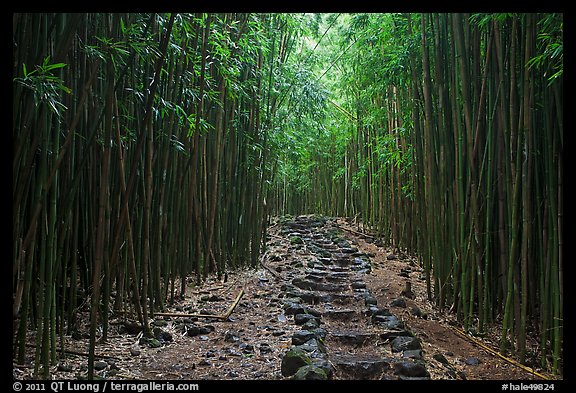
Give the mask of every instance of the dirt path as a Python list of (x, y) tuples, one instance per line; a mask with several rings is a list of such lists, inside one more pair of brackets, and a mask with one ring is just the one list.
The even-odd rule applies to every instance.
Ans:
[[(229, 273), (227, 282), (209, 281), (201, 288), (190, 287), (187, 298), (170, 307), (170, 312), (220, 315), (225, 313), (241, 290), (246, 292), (228, 320), (188, 317), (157, 317), (153, 323), (157, 340), (145, 341), (122, 320), (117, 322), (108, 342), (98, 344), (96, 354), (106, 355), (100, 359), (98, 375), (105, 378), (168, 380), (276, 380), (293, 378), (314, 379), (337, 379), (529, 380), (537, 377), (491, 354), (457, 332), (450, 317), (437, 312), (426, 300), (426, 287), (421, 270), (412, 258), (394, 254), (355, 233), (345, 221), (311, 216), (301, 216), (270, 226), (267, 251), (259, 268)], [(53, 368), (53, 377), (57, 379), (73, 379), (86, 373), (85, 357), (72, 356)], [(87, 352), (87, 336), (67, 338), (67, 348)], [(13, 366), (14, 378), (29, 378), (30, 368)], [(406, 282), (412, 286), (407, 293)]]

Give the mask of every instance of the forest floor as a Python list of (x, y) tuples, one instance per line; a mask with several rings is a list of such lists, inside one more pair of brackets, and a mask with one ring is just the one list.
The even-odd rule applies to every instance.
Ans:
[[(157, 340), (144, 340), (131, 323), (119, 320), (112, 321), (108, 339), (96, 346), (98, 376), (112, 379), (149, 380), (279, 380), (292, 378), (295, 371), (302, 371), (297, 377), (308, 379), (417, 379), (450, 380), (531, 380), (539, 377), (491, 353), (485, 347), (497, 349), (497, 330), (480, 338), (464, 334), (452, 314), (440, 312), (427, 300), (425, 278), (414, 257), (396, 253), (361, 234), (345, 220), (302, 216), (292, 220), (276, 221), (268, 230), (267, 252), (262, 256), (260, 268), (229, 272), (226, 282), (211, 278), (200, 287), (189, 284), (185, 298), (168, 307), (169, 312), (176, 313), (223, 315), (231, 309), (241, 292), (242, 296), (226, 320), (202, 317), (157, 316), (152, 322)], [(75, 379), (86, 374), (86, 356), (71, 353), (51, 370), (53, 379)], [(66, 349), (78, 353), (88, 353), (87, 322), (74, 337), (66, 337)], [(282, 361), (288, 351), (297, 347), (307, 353), (310, 366), (302, 369)], [(13, 377), (17, 379), (32, 378), (32, 348), (26, 365), (13, 365)]]

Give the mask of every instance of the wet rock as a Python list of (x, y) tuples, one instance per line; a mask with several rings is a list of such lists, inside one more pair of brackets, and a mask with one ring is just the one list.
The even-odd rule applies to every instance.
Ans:
[(470, 358), (466, 358), (464, 361), (467, 365), (471, 365), (475, 366), (480, 364), (480, 360), (478, 358), (474, 357), (468, 357)]
[(162, 346), (162, 345), (158, 339), (154, 338), (141, 337), (139, 341), (139, 344), (143, 345), (147, 345), (152, 348), (158, 348)]
[(315, 282), (319, 282), (323, 281), (325, 277), (324, 276), (328, 273), (322, 274), (324, 275), (314, 274), (310, 273), (310, 274), (305, 275), (304, 279), (307, 280)]
[(332, 365), (327, 359), (324, 355), (320, 357), (312, 359), (313, 363), (312, 364), (322, 369), (326, 374), (329, 380), (330, 379), (331, 379), (333, 375), (333, 369)]
[(191, 326), (187, 326), (186, 329), (186, 334), (191, 337), (199, 336), (208, 334), (214, 331), (214, 327), (210, 325), (203, 326), (193, 325)]
[(153, 330), (153, 334), (155, 338), (161, 342), (169, 342), (173, 341), (173, 339), (172, 334), (156, 326)]
[(360, 332), (356, 331), (350, 331), (348, 332), (335, 332), (330, 335), (331, 339), (337, 340), (345, 344), (353, 345), (357, 346), (361, 346), (366, 344), (377, 337), (377, 335), (373, 333)]
[(397, 258), (398, 257), (394, 254), (391, 254), (387, 255), (386, 259), (389, 260), (396, 260)]
[(356, 314), (356, 311), (351, 309), (338, 309), (336, 310), (329, 310), (325, 312), (326, 317), (327, 317), (333, 320), (348, 321), (352, 319)]
[(108, 364), (104, 361), (97, 361), (95, 362), (94, 363), (94, 369), (98, 371), (104, 370), (104, 369), (108, 367)]
[(225, 335), (224, 341), (226, 342), (233, 343), (238, 342), (240, 339), (236, 332), (226, 332)]
[(390, 304), (391, 307), (396, 307), (405, 308), (407, 307), (406, 302), (403, 298), (395, 298)]
[(303, 305), (295, 302), (289, 301), (285, 301), (283, 306), (285, 314), (286, 315), (304, 314), (305, 312), (306, 307)]
[(411, 314), (419, 318), (426, 319), (425, 316), (427, 317), (427, 314), (423, 313), (419, 307), (415, 306), (411, 308)]
[(354, 295), (343, 293), (345, 294), (339, 293), (330, 293), (328, 294), (324, 294), (319, 297), (319, 302), (326, 303), (344, 305), (350, 304), (356, 302), (359, 298)]
[(293, 375), (292, 379), (297, 380), (328, 380), (328, 375), (324, 369), (315, 365), (311, 364), (312, 365), (307, 365), (299, 368), (297, 372)]
[(315, 318), (316, 319), (311, 319), (302, 325), (302, 329), (304, 330), (308, 330), (312, 331), (319, 327), (319, 319)]
[(373, 316), (373, 322), (379, 325), (382, 325), (384, 328), (392, 330), (403, 329), (404, 327), (404, 323), (398, 319), (395, 315), (375, 315), (377, 316)]
[(318, 342), (317, 338), (313, 338), (309, 340), (302, 344), (297, 346), (300, 349), (308, 353), (312, 354), (325, 353), (326, 349), (324, 345)]
[(379, 334), (380, 338), (384, 340), (392, 340), (398, 337), (413, 337), (413, 333), (410, 331), (402, 329), (394, 329), (396, 330), (392, 330), (380, 331)]
[(318, 293), (313, 292), (309, 291), (292, 291), (286, 293), (292, 297), (290, 298), (296, 298), (300, 299), (302, 303), (312, 304), (316, 304), (320, 301)]
[(292, 337), (292, 344), (295, 345), (300, 345), (311, 339), (315, 338), (315, 333), (308, 330), (299, 330), (294, 333)]
[(339, 284), (321, 282), (317, 282), (302, 278), (297, 277), (292, 280), (293, 285), (301, 289), (306, 290), (318, 291), (335, 292), (343, 292), (346, 288), (346, 286)]
[(393, 367), (394, 369), (394, 373), (403, 379), (403, 377), (411, 379), (414, 378), (423, 378), (428, 379), (430, 376), (423, 364), (416, 362), (403, 361), (403, 362), (394, 363)]
[(364, 297), (364, 302), (366, 306), (375, 305), (377, 305), (377, 299), (372, 295), (368, 293), (366, 293)]
[(327, 335), (327, 331), (325, 329), (321, 328), (315, 328), (314, 331), (315, 337), (321, 340), (324, 340)]
[(297, 372), (299, 368), (313, 363), (307, 353), (303, 350), (298, 348), (294, 348), (290, 350), (283, 356), (281, 364), (281, 373), (284, 377), (288, 377), (293, 375)]
[(296, 314), (294, 317), (294, 321), (296, 325), (302, 325), (312, 320), (317, 320), (319, 324), (319, 318), (315, 316), (310, 314), (306, 314), (302, 313), (303, 314)]
[(346, 272), (333, 272), (328, 275), (324, 278), (330, 283), (342, 283), (346, 284), (346, 286), (341, 288), (344, 290), (348, 288), (349, 282), (349, 274)]
[(132, 347), (134, 348), (130, 348), (130, 352), (131, 356), (139, 356), (141, 353), (140, 349), (136, 348)]
[(164, 320), (154, 320), (152, 323), (153, 326), (160, 327), (164, 327), (168, 325), (168, 321)]
[(403, 353), (403, 357), (407, 358), (416, 359), (422, 359), (422, 350), (420, 349), (416, 349), (414, 350), (405, 350)]
[(392, 352), (401, 352), (407, 350), (421, 349), (421, 344), (419, 339), (415, 337), (403, 336), (399, 336), (394, 339), (391, 343)]
[(370, 315), (375, 316), (390, 316), (393, 314), (386, 308), (379, 308), (375, 306), (370, 306), (368, 309)]
[(448, 365), (449, 365), (449, 361), (447, 360), (445, 356), (440, 353), (437, 353), (433, 355), (433, 359), (434, 359), (443, 364)]
[(352, 282), (350, 285), (352, 289), (365, 289), (366, 287), (366, 283), (362, 281), (354, 281), (356, 282)]
[(339, 370), (350, 378), (357, 379), (372, 379), (377, 378), (390, 368), (390, 362), (386, 359), (378, 357), (366, 357), (352, 356), (333, 360), (333, 362), (337, 368)]

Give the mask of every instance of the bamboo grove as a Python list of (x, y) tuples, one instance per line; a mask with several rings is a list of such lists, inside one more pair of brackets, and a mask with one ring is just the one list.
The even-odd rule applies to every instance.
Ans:
[(392, 247), (417, 255), (425, 272), (428, 299), (440, 309), (455, 313), (467, 331), (480, 335), (498, 328), (501, 352), (555, 372), (563, 371), (563, 14), (193, 14), (117, 13), (113, 14), (13, 14), (13, 34), (13, 359), (22, 364), (31, 340), (35, 342), (35, 375), (46, 379), (64, 348), (65, 337), (90, 326), (89, 378), (93, 377), (94, 342), (107, 339), (110, 317), (133, 315), (146, 330), (153, 315), (186, 293), (188, 284), (201, 284), (211, 273), (222, 277), (228, 270), (256, 266), (265, 243), (266, 226), (270, 215), (313, 213), (351, 217)]
[(265, 192), (271, 169), (267, 159), (267, 130), (274, 115), (276, 97), (268, 92), (293, 33), (288, 15), (218, 14), (13, 14), (13, 272), (14, 360), (24, 362), (27, 331), (35, 332), (35, 375), (47, 378), (64, 346), (63, 336), (75, 333), (83, 322), (77, 315), (90, 309), (90, 344), (89, 377), (93, 370), (95, 339), (106, 340), (111, 314), (135, 315), (148, 330), (150, 315), (163, 309), (166, 303), (184, 295), (190, 279), (200, 283), (210, 274), (222, 275), (229, 269), (253, 266), (258, 263), (266, 220)]
[(324, 43), (323, 51), (308, 45), (316, 77), (309, 80), (308, 89), (316, 92), (314, 113), (303, 122), (284, 122), (297, 138), (283, 140), (286, 146), (279, 157), (280, 169), (276, 172), (273, 207), (278, 214), (312, 212), (356, 218), (365, 228), (380, 235), (388, 245), (417, 254), (427, 276), (428, 297), (439, 308), (455, 312), (466, 330), (481, 335), (498, 326), (501, 352), (558, 372), (561, 368), (563, 333), (563, 180), (563, 90), (562, 35), (563, 23), (562, 14), (330, 14), (314, 39)]

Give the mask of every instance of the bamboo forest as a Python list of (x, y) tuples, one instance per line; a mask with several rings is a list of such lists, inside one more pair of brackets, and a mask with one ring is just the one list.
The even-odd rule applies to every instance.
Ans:
[(534, 380), (538, 390), (550, 390), (564, 378), (563, 137), (563, 13), (13, 13), (12, 17), (13, 317), (12, 369), (15, 391), (29, 380), (69, 380), (70, 387), (86, 391), (80, 380), (333, 380)]

